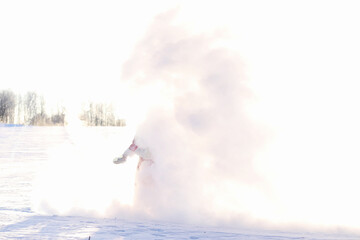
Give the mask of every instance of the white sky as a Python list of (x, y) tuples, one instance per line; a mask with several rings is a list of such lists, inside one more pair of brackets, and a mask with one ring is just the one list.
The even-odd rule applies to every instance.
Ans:
[[(315, 85), (322, 86), (325, 80), (331, 89), (339, 87), (333, 82), (340, 78), (344, 81), (352, 81), (359, 78), (357, 67), (359, 63), (359, 40), (358, 24), (360, 19), (358, 1), (213, 1), (138, 1), (0, 1), (0, 89), (11, 89), (22, 92), (34, 90), (45, 95), (48, 102), (61, 100), (67, 103), (84, 101), (91, 97), (95, 100), (122, 101), (127, 98), (127, 91), (121, 84), (121, 65), (130, 55), (137, 42), (141, 39), (154, 16), (163, 11), (180, 6), (179, 21), (195, 32), (201, 32), (221, 26), (226, 27), (234, 38), (226, 44), (240, 51), (245, 61), (253, 85), (263, 98), (272, 93), (281, 85), (295, 89), (305, 89), (316, 80)], [(281, 94), (268, 100), (275, 102), (285, 97)]]
[(157, 13), (167, 8), (168, 4), (163, 1), (13, 1), (0, 1), (0, 83), (1, 89), (11, 88), (16, 91), (24, 92), (30, 90), (34, 90), (45, 95), (48, 101), (55, 101), (62, 100), (69, 102), (79, 100), (86, 100), (90, 97), (96, 100), (109, 100), (122, 92), (120, 85), (121, 64), (129, 55), (135, 44), (144, 33), (153, 16)]

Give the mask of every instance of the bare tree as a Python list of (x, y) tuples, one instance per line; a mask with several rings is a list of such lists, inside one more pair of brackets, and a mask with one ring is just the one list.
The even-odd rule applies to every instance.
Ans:
[(4, 90), (0, 92), (0, 121), (6, 123), (14, 123), (15, 114), (16, 98), (15, 94), (12, 91), (8, 90)]
[(31, 124), (37, 114), (38, 109), (37, 104), (37, 99), (38, 97), (36, 93), (34, 92), (27, 92), (25, 96), (24, 105), (25, 118), (25, 122), (28, 124)]
[(51, 119), (47, 117), (45, 110), (45, 100), (43, 96), (39, 96), (36, 92), (27, 92), (25, 96), (24, 108), (25, 116), (25, 122), (26, 124), (35, 125), (50, 125), (51, 123)]
[(25, 123), (24, 122), (24, 114), (23, 99), (21, 95), (19, 93), (17, 96), (16, 108), (15, 106), (16, 110), (15, 109), (16, 118), (16, 123), (21, 124)]
[(65, 124), (65, 114), (66, 110), (64, 106), (62, 106), (58, 105), (57, 108), (57, 113), (52, 115), (51, 118), (51, 123), (54, 125), (60, 126), (64, 126)]

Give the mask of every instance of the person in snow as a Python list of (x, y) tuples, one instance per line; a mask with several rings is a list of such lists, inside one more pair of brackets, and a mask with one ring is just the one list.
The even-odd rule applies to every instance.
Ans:
[(148, 163), (146, 164), (151, 165), (155, 162), (152, 159), (151, 153), (147, 147), (143, 147), (138, 144), (139, 140), (135, 138), (134, 139), (132, 143), (129, 147), (130, 148), (126, 149), (122, 156), (118, 157), (113, 160), (114, 164), (119, 164), (124, 163), (127, 159), (127, 158), (132, 156), (136, 154), (137, 155), (139, 156), (139, 160), (137, 168), (139, 170), (143, 163)]

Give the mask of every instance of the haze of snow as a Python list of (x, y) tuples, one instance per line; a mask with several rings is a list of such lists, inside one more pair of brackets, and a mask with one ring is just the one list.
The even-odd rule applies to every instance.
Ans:
[[(357, 173), (358, 146), (359, 117), (354, 108), (358, 99), (349, 80), (346, 86), (325, 82), (321, 79), (304, 74), (290, 73), (286, 75), (289, 82), (277, 80), (275, 76), (259, 80), (255, 75), (248, 76), (247, 65), (241, 55), (232, 49), (220, 46), (224, 31), (193, 34), (175, 23), (174, 18), (176, 11), (170, 11), (157, 17), (142, 41), (137, 46), (133, 54), (124, 66), (123, 78), (127, 83), (134, 96), (129, 101), (144, 118), (137, 127), (136, 133), (152, 151), (156, 163), (147, 170), (136, 172), (136, 159), (132, 159), (126, 165), (116, 166), (111, 163), (112, 158), (126, 148), (135, 134), (135, 128), (130, 128), (117, 136), (112, 136), (102, 143), (88, 141), (95, 136), (84, 136), (79, 127), (68, 131), (74, 140), (57, 153), (42, 179), (36, 199), (38, 211), (61, 214), (86, 214), (110, 217), (119, 215), (136, 218), (148, 218), (180, 222), (236, 226), (241, 225), (326, 228), (331, 227), (348, 227), (356, 229), (360, 222), (358, 203), (360, 199), (353, 187), (360, 179)], [(43, 181), (59, 183), (44, 187)], [(266, 90), (262, 88), (273, 84), (278, 86)]]

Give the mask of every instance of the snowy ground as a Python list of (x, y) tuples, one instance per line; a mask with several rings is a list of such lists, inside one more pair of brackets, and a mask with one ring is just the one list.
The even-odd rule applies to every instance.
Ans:
[[(49, 160), (48, 150), (70, 140), (66, 128), (56, 127), (0, 127), (0, 239), (90, 239), (138, 239), (246, 239), (253, 240), (276, 239), (311, 239), (315, 240), (334, 239), (360, 239), (360, 236), (342, 233), (342, 234), (274, 231), (260, 230), (251, 230), (235, 228), (226, 228), (188, 225), (179, 223), (170, 223), (158, 221), (129, 219), (119, 216), (115, 218), (96, 218), (85, 216), (71, 216), (41, 215), (33, 210), (32, 195), (37, 174)], [(100, 134), (108, 134), (102, 127)]]

